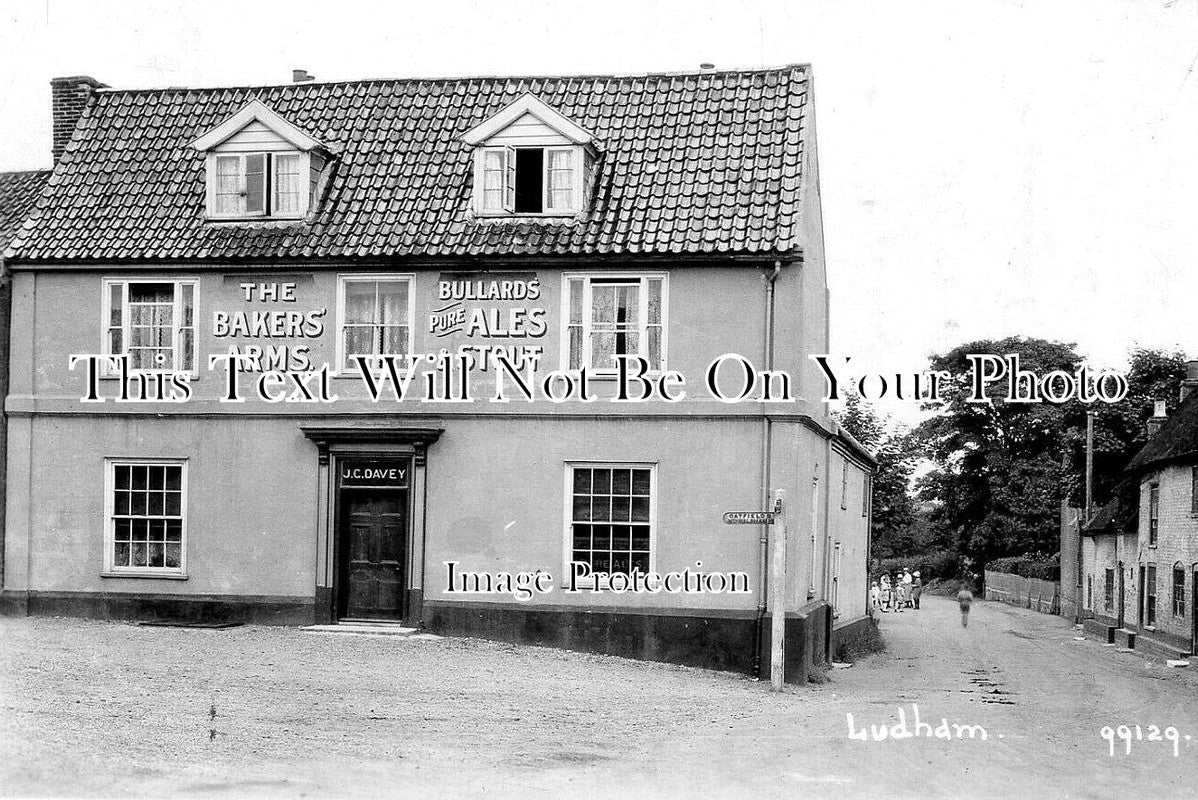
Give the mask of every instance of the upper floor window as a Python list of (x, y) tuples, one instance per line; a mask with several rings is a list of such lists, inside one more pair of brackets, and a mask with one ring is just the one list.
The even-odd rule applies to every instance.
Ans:
[(567, 309), (563, 347), (564, 369), (588, 368), (598, 374), (615, 372), (617, 356), (639, 356), (644, 358), (652, 371), (664, 370), (666, 363), (666, 334), (667, 278), (663, 275), (633, 276), (567, 276), (563, 283), (564, 290), (563, 307)]
[(321, 145), (258, 101), (252, 101), (248, 106), (192, 143), (195, 148), (204, 152), (206, 157), (207, 217), (218, 220), (257, 219), (297, 219), (307, 215), (329, 154)]
[(106, 355), (128, 355), (130, 369), (138, 371), (181, 371), (194, 372), (196, 368), (195, 304), (196, 280), (108, 280), (104, 282), (103, 316), (105, 321), (104, 345)]
[(358, 370), (358, 356), (366, 357), (370, 363), (379, 363), (379, 356), (404, 356), (410, 353), (412, 308), (411, 276), (395, 275), (357, 275), (341, 277), (339, 282), (338, 347), (340, 370)]
[(594, 152), (591, 135), (533, 96), (527, 94), (466, 133), (462, 140), (475, 148), (474, 211), (484, 216), (509, 215), (574, 215), (583, 209), (587, 169), (592, 164)]
[(1198, 515), (1198, 467), (1191, 467), (1191, 513)]
[(1156, 545), (1158, 541), (1159, 529), (1159, 496), (1160, 490), (1158, 484), (1151, 484), (1149, 491), (1149, 522), (1148, 541), (1149, 545)]
[(302, 162), (307, 157), (297, 153), (256, 153), (246, 154), (216, 155), (213, 206), (213, 217), (296, 217), (307, 211), (307, 196), (301, 174)]

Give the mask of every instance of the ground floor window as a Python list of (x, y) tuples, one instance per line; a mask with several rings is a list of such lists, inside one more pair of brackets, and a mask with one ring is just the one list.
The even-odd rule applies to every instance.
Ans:
[(1145, 607), (1146, 613), (1146, 625), (1150, 627), (1154, 626), (1156, 621), (1157, 597), (1157, 580), (1156, 567), (1153, 565), (1149, 565), (1146, 570), (1146, 585), (1145, 589), (1146, 599)]
[(1172, 600), (1172, 612), (1174, 616), (1181, 617), (1185, 615), (1185, 582), (1186, 576), (1184, 568), (1180, 565), (1175, 565), (1173, 569)]
[(178, 460), (132, 460), (108, 459), (106, 467), (106, 571), (124, 574), (182, 574), (184, 570), (185, 548), (186, 462)]
[(567, 465), (570, 499), (568, 510), (568, 525), (571, 542), (571, 560), (588, 564), (594, 573), (628, 573), (636, 570), (645, 573), (651, 571), (654, 520), (655, 468), (647, 465), (574, 464)]
[(1092, 575), (1087, 575), (1087, 579), (1086, 608), (1093, 609), (1092, 592)]
[(1113, 610), (1114, 602), (1114, 569), (1106, 569), (1104, 579), (1104, 606), (1105, 610), (1109, 611)]

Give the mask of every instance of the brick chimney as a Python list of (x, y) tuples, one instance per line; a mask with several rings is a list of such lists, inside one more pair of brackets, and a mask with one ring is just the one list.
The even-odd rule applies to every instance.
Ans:
[(95, 90), (99, 88), (106, 88), (106, 85), (88, 76), (55, 77), (51, 80), (53, 129), (52, 152), (54, 163), (58, 163), (87, 104)]
[(1186, 377), (1183, 381), (1180, 388), (1180, 400), (1183, 401), (1187, 398), (1193, 389), (1198, 388), (1198, 360), (1192, 360), (1187, 362), (1186, 367)]
[(1157, 399), (1154, 403), (1154, 415), (1146, 421), (1146, 428), (1148, 437), (1151, 438), (1156, 435), (1166, 420), (1166, 401)]

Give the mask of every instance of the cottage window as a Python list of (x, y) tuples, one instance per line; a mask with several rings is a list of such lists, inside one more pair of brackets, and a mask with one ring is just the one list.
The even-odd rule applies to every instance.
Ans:
[(1182, 565), (1178, 563), (1173, 566), (1172, 583), (1172, 612), (1174, 616), (1181, 617), (1185, 616), (1185, 588), (1186, 574)]
[(616, 356), (639, 356), (645, 359), (652, 371), (664, 370), (666, 362), (666, 331), (667, 281), (665, 276), (565, 276), (563, 306), (567, 310), (563, 347), (564, 369), (579, 369), (586, 367), (598, 374), (613, 373), (617, 367)]
[(196, 280), (123, 281), (110, 279), (104, 285), (105, 354), (116, 356), (127, 355), (131, 371), (169, 371), (194, 372), (196, 368), (195, 303)]
[(371, 363), (381, 363), (380, 356), (404, 356), (410, 353), (411, 341), (411, 321), (414, 315), (411, 276), (387, 275), (370, 276), (341, 276), (339, 289), (338, 362), (342, 370), (358, 370), (358, 356), (369, 358)]
[(830, 600), (833, 607), (834, 615), (839, 616), (838, 600), (842, 563), (842, 543), (836, 542), (834, 546), (833, 554), (831, 596)]
[(520, 215), (549, 215), (572, 214), (580, 209), (581, 182), (577, 164), (581, 161), (579, 147), (520, 147), (504, 146), (482, 148), (479, 152), (480, 165), (481, 211), (485, 213), (512, 213)]
[(308, 156), (298, 153), (256, 153), (216, 154), (211, 157), (213, 179), (210, 217), (226, 219), (249, 218), (296, 218), (306, 213), (309, 182), (304, 177)]
[(1191, 513), (1198, 515), (1198, 466), (1191, 468)]
[(1153, 627), (1156, 621), (1157, 601), (1157, 571), (1155, 565), (1148, 565), (1146, 572), (1146, 585), (1145, 589), (1146, 599), (1146, 626)]
[(184, 575), (186, 554), (186, 462), (181, 460), (133, 460), (109, 459), (106, 464), (106, 540), (105, 570), (108, 574), (176, 577)]
[(1104, 609), (1107, 611), (1112, 611), (1114, 607), (1114, 569), (1106, 569), (1104, 577)]
[(840, 503), (842, 510), (847, 510), (847, 497), (848, 479), (849, 463), (847, 457), (841, 461), (842, 463), (841, 498)]
[(1159, 485), (1151, 484), (1149, 492), (1149, 520), (1148, 545), (1153, 546), (1158, 544), (1159, 522)]
[(1086, 590), (1086, 601), (1085, 605), (1087, 609), (1093, 609), (1093, 604), (1092, 597), (1093, 591), (1092, 581), (1093, 575), (1087, 575)]
[(577, 464), (567, 465), (568, 495), (571, 499), (567, 511), (567, 524), (572, 562), (586, 563), (594, 573), (647, 573), (652, 570), (655, 517), (655, 468), (646, 465)]

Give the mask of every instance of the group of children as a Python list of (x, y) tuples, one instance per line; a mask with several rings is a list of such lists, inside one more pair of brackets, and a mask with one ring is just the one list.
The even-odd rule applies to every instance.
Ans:
[(901, 612), (908, 608), (919, 609), (923, 583), (918, 570), (911, 572), (908, 568), (904, 568), (901, 574), (889, 575), (884, 573), (879, 581), (875, 580), (872, 584), (870, 591), (871, 604), (874, 611), (887, 612), (891, 610)]

